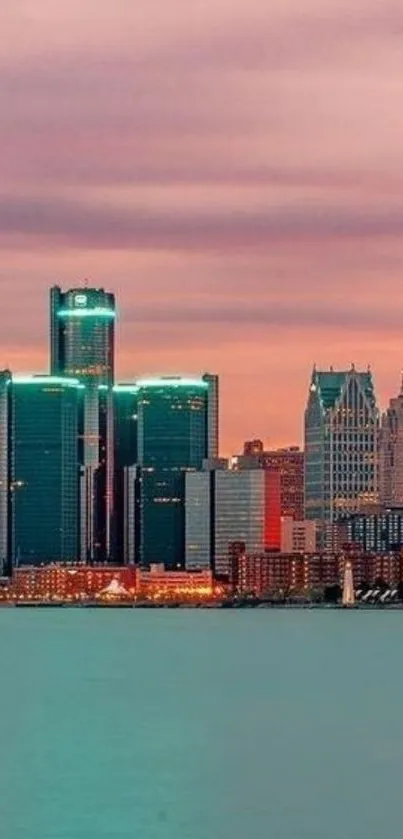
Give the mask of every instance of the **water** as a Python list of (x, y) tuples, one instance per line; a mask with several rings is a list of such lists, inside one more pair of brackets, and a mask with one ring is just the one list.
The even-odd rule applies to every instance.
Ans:
[(1, 678), (0, 705), (0, 835), (6, 839), (267, 839), (372, 839), (401, 837), (400, 801), (403, 772), (403, 679), (401, 663), (403, 621), (400, 613), (374, 612), (245, 611), (1, 610), (0, 615)]

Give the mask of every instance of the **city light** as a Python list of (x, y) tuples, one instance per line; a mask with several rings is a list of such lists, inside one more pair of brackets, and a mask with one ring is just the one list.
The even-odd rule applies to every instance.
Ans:
[(137, 381), (138, 388), (167, 387), (199, 387), (206, 390), (209, 386), (208, 383), (202, 379), (192, 378), (168, 377), (159, 377), (161, 378), (139, 379)]
[(94, 308), (82, 309), (60, 309), (57, 313), (58, 317), (63, 318), (82, 318), (95, 317), (107, 319), (114, 319), (116, 316), (116, 312), (110, 309), (103, 307), (92, 307)]
[(69, 387), (84, 388), (86, 385), (81, 384), (78, 379), (60, 376), (55, 376), (43, 374), (44, 375), (20, 375), (22, 374), (13, 376), (11, 381), (13, 385), (57, 385)]

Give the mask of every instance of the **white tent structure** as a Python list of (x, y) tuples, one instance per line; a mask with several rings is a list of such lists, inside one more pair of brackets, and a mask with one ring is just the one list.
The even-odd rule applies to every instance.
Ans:
[(115, 576), (106, 587), (99, 592), (99, 596), (109, 598), (117, 597), (116, 598), (129, 596), (130, 594), (126, 588), (122, 585)]

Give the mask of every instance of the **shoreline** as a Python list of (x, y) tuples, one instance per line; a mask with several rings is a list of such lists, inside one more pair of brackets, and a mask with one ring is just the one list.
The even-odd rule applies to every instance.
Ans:
[(160, 609), (215, 610), (292, 610), (327, 611), (331, 610), (354, 611), (403, 611), (403, 603), (379, 604), (362, 604), (358, 603), (348, 606), (338, 603), (238, 603), (225, 602), (209, 603), (189, 603), (185, 602), (155, 603), (145, 601), (133, 602), (102, 602), (92, 601), (77, 603), (65, 601), (4, 601), (0, 603), (0, 608), (67, 609)]

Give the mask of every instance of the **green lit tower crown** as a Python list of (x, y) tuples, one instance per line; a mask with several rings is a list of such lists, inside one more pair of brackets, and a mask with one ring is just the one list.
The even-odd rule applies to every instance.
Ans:
[(114, 510), (114, 485), (113, 400), (116, 307), (114, 295), (101, 288), (82, 287), (63, 291), (56, 285), (50, 292), (50, 363), (52, 375), (75, 377), (85, 388), (79, 437), (80, 441), (79, 454), (81, 469), (80, 512), (80, 559), (87, 562), (106, 561), (111, 557)]
[(114, 379), (114, 345), (116, 308), (114, 295), (102, 289), (92, 288), (73, 289), (64, 292), (57, 286), (52, 288), (50, 296), (51, 304), (51, 371), (53, 375), (59, 374), (77, 377), (86, 383), (95, 381), (99, 384), (112, 386)]

